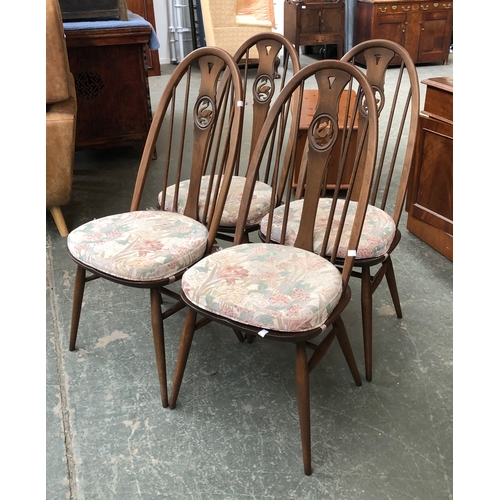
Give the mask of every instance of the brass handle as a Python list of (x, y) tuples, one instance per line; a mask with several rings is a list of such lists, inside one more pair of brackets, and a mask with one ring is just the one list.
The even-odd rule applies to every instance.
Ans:
[(433, 5), (436, 9), (439, 5), (439, 3), (434, 3)]
[(410, 6), (402, 6), (402, 10), (406, 12), (408, 12), (410, 10)]
[(325, 41), (325, 37), (323, 36), (324, 37), (320, 37), (316, 36), (315, 39), (317, 42), (321, 41)]
[(392, 7), (392, 10), (396, 10), (397, 8), (396, 4), (395, 6), (394, 4)]
[(451, 2), (450, 4), (443, 4), (443, 7), (446, 9), (450, 9), (452, 6)]
[(385, 13), (387, 9), (386, 7), (379, 7), (379, 11), (383, 13)]
[(425, 5), (421, 5), (421, 9), (425, 11), (428, 10), (428, 5), (424, 6)]

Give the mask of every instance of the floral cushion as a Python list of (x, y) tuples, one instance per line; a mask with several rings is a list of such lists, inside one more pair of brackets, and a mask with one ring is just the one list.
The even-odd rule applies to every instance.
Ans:
[[(387, 252), (396, 233), (396, 227), (392, 218), (384, 211), (376, 207), (368, 205), (367, 211), (358, 248), (356, 254), (356, 259), (376, 258)], [(314, 252), (320, 253), (322, 243), (331, 205), (331, 199), (320, 198), (314, 234)], [(296, 239), (303, 206), (303, 199), (291, 202), (285, 244), (293, 246)], [(341, 258), (347, 257), (348, 244), (355, 212), (356, 202), (350, 202), (346, 221), (337, 256)], [(279, 207), (275, 212), (271, 237), (272, 241), (280, 241), (283, 216), (283, 207)], [(332, 225), (331, 234), (327, 251), (327, 255), (331, 255), (337, 230), (334, 220)], [(261, 220), (261, 231), (266, 234), (268, 223), (268, 214)], [(339, 200), (335, 212), (340, 215), (344, 205), (343, 200)]]
[[(246, 181), (246, 177), (234, 176), (232, 180), (221, 219), (220, 226), (235, 227), (241, 202), (244, 185)], [(266, 215), (269, 211), (271, 195), (271, 187), (263, 182), (257, 181), (255, 187), (247, 221), (247, 226), (258, 224), (264, 215)], [(179, 212), (183, 213), (186, 203), (189, 185), (189, 180), (179, 183)], [(200, 191), (200, 201), (199, 205), (200, 219), (205, 206), (209, 180), (209, 176), (203, 176)], [(167, 198), (165, 206), (165, 211), (172, 211), (174, 191), (174, 186), (167, 187)], [(159, 192), (158, 201), (161, 205), (162, 196)]]
[(339, 301), (342, 293), (342, 282), (341, 275), (335, 266), (327, 260), (312, 253), (298, 248), (272, 244), (258, 243), (250, 243), (231, 247), (213, 254), (198, 262), (185, 273), (182, 280), (183, 292), (191, 302), (202, 309), (245, 324), (268, 330), (287, 331), (305, 331), (322, 326)]
[(161, 211), (137, 211), (100, 218), (89, 222), (72, 231), (67, 238), (68, 249), (72, 256), (86, 265), (115, 277), (136, 281), (162, 280), (167, 279), (202, 258), (206, 249), (208, 232), (205, 226), (194, 220), (180, 214)]

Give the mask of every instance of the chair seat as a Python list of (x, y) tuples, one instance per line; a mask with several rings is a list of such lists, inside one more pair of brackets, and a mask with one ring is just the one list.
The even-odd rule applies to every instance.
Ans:
[(286, 332), (297, 332), (306, 331), (322, 326), (340, 300), (342, 293), (342, 282), (341, 275), (335, 266), (325, 259), (302, 249), (263, 243), (249, 243), (228, 248), (209, 256), (192, 266), (183, 276), (182, 287), (186, 298), (201, 309), (244, 324), (264, 329)]
[[(374, 258), (384, 255), (388, 250), (396, 233), (396, 227), (392, 218), (385, 211), (368, 204), (367, 211), (356, 255), (356, 259), (365, 259)], [(314, 233), (314, 252), (320, 253), (322, 241), (327, 223), (332, 200), (328, 198), (321, 198), (319, 202)], [(291, 202), (285, 244), (293, 246), (296, 239), (303, 205), (303, 199)], [(348, 209), (348, 213), (337, 256), (343, 258), (347, 257), (348, 244), (352, 226), (356, 203), (351, 201)], [(280, 207), (275, 210), (275, 216), (271, 236), (272, 241), (280, 242), (284, 208)], [(331, 233), (326, 254), (331, 255), (336, 234), (336, 226), (332, 225)], [(261, 232), (266, 234), (268, 223), (268, 215), (261, 220)], [(339, 200), (335, 211), (340, 214), (344, 205), (343, 200)]]
[[(247, 178), (239, 176), (233, 176), (221, 220), (220, 226), (227, 227), (235, 227), (241, 202), (245, 182)], [(268, 213), (270, 207), (271, 191), (271, 187), (257, 180), (247, 220), (247, 226), (251, 226), (259, 223), (264, 215)], [(183, 213), (185, 208), (189, 185), (189, 180), (179, 183), (178, 208), (178, 212)], [(200, 219), (205, 207), (207, 194), (208, 190), (209, 176), (204, 176), (201, 183), (199, 205)], [(174, 186), (167, 187), (167, 198), (165, 206), (165, 211), (172, 211), (174, 191)], [(161, 205), (162, 193), (159, 192), (158, 201)]]
[(67, 238), (68, 249), (72, 256), (84, 265), (112, 276), (133, 281), (154, 281), (167, 279), (202, 258), (206, 249), (208, 232), (205, 226), (198, 222), (181, 214), (161, 211), (136, 211), (100, 218), (89, 222), (72, 231)]

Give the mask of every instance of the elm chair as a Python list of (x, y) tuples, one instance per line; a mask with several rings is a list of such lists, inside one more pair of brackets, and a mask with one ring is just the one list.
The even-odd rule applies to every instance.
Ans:
[[(402, 235), (398, 228), (405, 202), (408, 180), (415, 146), (420, 105), (420, 89), (417, 71), (411, 57), (405, 49), (396, 43), (388, 40), (371, 40), (359, 44), (346, 53), (342, 59), (353, 64), (357, 61), (363, 62), (365, 75), (371, 84), (376, 96), (379, 116), (379, 150), (365, 227), (361, 236), (362, 248), (354, 262), (353, 276), (361, 279), (361, 297), (366, 379), (371, 382), (373, 373), (372, 356), (373, 346), (373, 295), (385, 276), (397, 316), (402, 319), (402, 312), (391, 254), (397, 247)], [(386, 80), (388, 72), (392, 72), (391, 85)]]
[[(177, 297), (167, 286), (180, 279), (188, 267), (216, 249), (216, 235), (236, 158), (242, 122), (242, 93), (240, 73), (232, 57), (221, 48), (205, 47), (192, 52), (176, 67), (163, 92), (152, 122), (139, 167), (130, 212), (107, 216), (84, 224), (70, 233), (67, 240), (68, 253), (77, 265), (74, 291), (69, 350), (75, 348), (85, 283), (96, 278), (103, 278), (122, 285), (150, 289), (151, 317), (162, 405), (168, 407), (163, 320), (185, 305), (179, 300), (162, 313), (163, 294)], [(190, 185), (186, 207), (179, 214), (177, 205), (178, 189), (174, 189), (171, 211), (139, 209), (154, 150), (159, 155), (155, 165), (164, 164), (164, 171), (153, 177), (164, 188), (175, 181), (177, 187), (182, 179), (190, 178)], [(201, 210), (198, 204), (202, 174), (208, 174), (216, 187)], [(230, 76), (229, 83), (222, 77), (226, 71)], [(151, 206), (156, 205), (156, 188), (154, 193)]]
[[(170, 409), (175, 408), (194, 333), (197, 329), (196, 320), (198, 314), (264, 341), (273, 340), (295, 344), (296, 378), (304, 470), (307, 475), (312, 474), (311, 457), (309, 375), (337, 336), (356, 384), (362, 384), (341, 314), (349, 302), (351, 293), (348, 283), (368, 201), (369, 188), (371, 184), (377, 146), (377, 122), (375, 98), (368, 81), (359, 70), (349, 63), (327, 60), (311, 64), (294, 75), (282, 91), (268, 114), (250, 162), (233, 245), (196, 263), (183, 275), (181, 295), (189, 307), (182, 334), (170, 398)], [(332, 147), (337, 140), (349, 142), (353, 122), (346, 124), (342, 133), (338, 132), (338, 105), (343, 89), (353, 85), (360, 88), (359, 95), (363, 95), (367, 117), (358, 148), (357, 163), (363, 162), (363, 183), (358, 203), (349, 203), (350, 190), (342, 203), (335, 191), (330, 222), (341, 230), (349, 225), (349, 237), (335, 240), (335, 251), (344, 252), (346, 259), (341, 273), (323, 250), (315, 255), (313, 243), (315, 221), (322, 182)], [(269, 167), (273, 198), (277, 199), (283, 194), (280, 206), (274, 210), (274, 203), (266, 217), (269, 230), (277, 219), (282, 219), (294, 198), (293, 185), (293, 170), (298, 124), (288, 113), (292, 100), (301, 102), (303, 89), (305, 85), (318, 87), (319, 104), (308, 131), (309, 157), (302, 216), (294, 246), (286, 246), (285, 231), (273, 244), (270, 230), (262, 234), (263, 242), (243, 243), (249, 209), (255, 185), (260, 174)], [(317, 345), (311, 341), (321, 335), (322, 339)], [(286, 146), (290, 143), (294, 145), (290, 151)], [(307, 349), (314, 351), (308, 358)]]
[[(283, 36), (277, 33), (259, 33), (249, 38), (235, 51), (234, 58), (241, 72), (245, 104), (244, 111), (245, 119), (241, 136), (242, 141), (238, 158), (219, 229), (218, 239), (232, 241), (236, 225), (248, 164), (259, 134), (271, 106), (290, 77), (300, 69), (300, 62), (294, 46)], [(249, 233), (257, 230), (260, 220), (269, 210), (271, 191), (268, 174), (264, 173), (256, 184), (253, 202), (250, 209), (245, 234), (246, 241), (249, 241)], [(185, 181), (181, 187), (179, 205), (184, 204), (190, 181)], [(208, 175), (203, 181), (202, 198), (207, 195)], [(298, 117), (298, 112), (292, 108), (298, 107), (295, 101), (292, 105), (291, 112)], [(173, 187), (166, 190), (168, 196)], [(159, 204), (163, 194), (159, 193)], [(280, 77), (275, 77), (278, 70)]]
[[(361, 279), (361, 298), (366, 380), (371, 381), (373, 373), (372, 359), (373, 315), (372, 297), (385, 275), (397, 315), (401, 319), (402, 313), (391, 255), (402, 237), (398, 227), (403, 208), (416, 137), (419, 108), (419, 82), (415, 66), (406, 50), (394, 42), (387, 40), (370, 40), (355, 46), (341, 60), (353, 64), (361, 62), (361, 69), (372, 86), (376, 98), (379, 117), (379, 152), (366, 219), (352, 275)], [(360, 188), (361, 175), (353, 188), (353, 199), (357, 198)], [(320, 211), (328, 210), (328, 199), (322, 197)], [(293, 205), (290, 218), (295, 219), (300, 215), (300, 205), (295, 212)], [(303, 187), (302, 176), (299, 175), (298, 198)], [(387, 72), (392, 72), (391, 85), (386, 83)], [(364, 114), (359, 115), (359, 126), (363, 124)], [(337, 265), (342, 265), (342, 258), (337, 258)], [(325, 231), (324, 227), (318, 227), (317, 231)], [(307, 167), (302, 163), (302, 171)], [(324, 196), (327, 190), (324, 186)]]

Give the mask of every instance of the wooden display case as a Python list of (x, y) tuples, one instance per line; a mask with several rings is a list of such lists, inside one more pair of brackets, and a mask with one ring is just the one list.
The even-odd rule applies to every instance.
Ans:
[[(414, 63), (428, 63), (441, 62), (445, 64), (448, 62), (452, 32), (453, 1), (429, 2), (424, 2), (412, 0), (357, 0), (355, 20), (354, 43), (357, 44), (364, 41), (378, 38), (391, 40), (403, 46), (409, 53)], [(392, 63), (396, 64), (400, 62), (395, 59)]]
[(299, 46), (333, 45), (337, 45), (337, 59), (343, 55), (344, 27), (345, 9), (344, 0), (333, 0), (329, 1), (309, 0), (296, 1), (294, 0), (285, 0), (284, 7), (284, 35), (290, 42), (294, 44), (297, 51), (299, 51)]
[(422, 81), (427, 86), (424, 107), (420, 117), (413, 163), (409, 181), (406, 208), (408, 215), (407, 229), (449, 259), (453, 261), (453, 79), (449, 77), (439, 77)]

